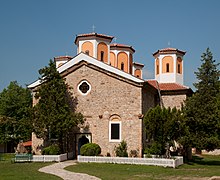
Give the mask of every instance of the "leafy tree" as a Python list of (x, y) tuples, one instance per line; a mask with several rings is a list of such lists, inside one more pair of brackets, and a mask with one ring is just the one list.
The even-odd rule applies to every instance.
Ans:
[(187, 131), (186, 127), (182, 124), (182, 122), (184, 118), (182, 113), (181, 110), (177, 110), (176, 108), (171, 109), (169, 108), (161, 108), (160, 106), (156, 106), (156, 107), (149, 109), (145, 116), (144, 117), (145, 130), (147, 138), (148, 144), (146, 151), (151, 153), (152, 154), (157, 154), (162, 155), (165, 153), (166, 149), (165, 149), (167, 144), (172, 145), (174, 141), (178, 141), (181, 139), (183, 135), (185, 135)]
[(32, 123), (30, 119), (30, 111), (32, 104), (32, 99), (30, 91), (26, 88), (19, 86), (17, 82), (13, 81), (14, 82), (10, 82), (9, 86), (3, 90), (0, 94), (0, 144), (3, 143), (8, 143), (12, 145), (11, 149), (12, 148), (20, 141), (18, 140), (23, 140), (25, 141), (30, 139), (31, 137), (32, 127)]
[(219, 64), (216, 64), (211, 52), (208, 47), (206, 51), (201, 57), (202, 65), (198, 68), (198, 72), (195, 72), (198, 82), (194, 84), (197, 89), (193, 96), (187, 99), (186, 104), (184, 111), (186, 118), (185, 124), (188, 126), (189, 133), (187, 137), (185, 137), (184, 143), (201, 150), (204, 149), (211, 151), (220, 146), (220, 118), (219, 114), (220, 110), (219, 102), (220, 86), (219, 78), (220, 72), (218, 68), (217, 68)]
[(68, 134), (74, 127), (83, 122), (83, 118), (82, 114), (75, 112), (74, 103), (74, 99), (70, 93), (68, 86), (57, 70), (54, 62), (50, 59), (49, 66), (41, 69), (39, 71), (41, 83), (40, 87), (37, 90), (35, 97), (39, 102), (34, 106), (34, 131), (38, 137), (40, 137), (46, 140), (57, 139), (61, 152), (64, 152), (68, 144)]

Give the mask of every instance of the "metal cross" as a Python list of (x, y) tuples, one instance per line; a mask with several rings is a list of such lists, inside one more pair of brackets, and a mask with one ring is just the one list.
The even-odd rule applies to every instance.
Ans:
[(168, 42), (168, 46), (169, 48), (171, 44), (169, 40)]
[(95, 26), (93, 24), (92, 28), (94, 34), (95, 31)]

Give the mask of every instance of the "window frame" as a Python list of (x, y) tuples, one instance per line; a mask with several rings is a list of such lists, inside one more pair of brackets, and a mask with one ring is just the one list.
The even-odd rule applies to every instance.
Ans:
[[(86, 96), (91, 90), (91, 86), (89, 82), (85, 80), (83, 80), (78, 84), (77, 89), (78, 91), (81, 95)], [(80, 86), (84, 83), (88, 83), (87, 84), (89, 87), (88, 91), (85, 93), (84, 93), (80, 90)]]
[[(121, 125), (121, 121), (109, 121), (109, 142), (121, 142), (121, 127), (122, 129)], [(119, 139), (111, 139), (111, 134), (112, 136), (111, 131), (112, 126), (111, 125), (113, 124), (119, 124)]]

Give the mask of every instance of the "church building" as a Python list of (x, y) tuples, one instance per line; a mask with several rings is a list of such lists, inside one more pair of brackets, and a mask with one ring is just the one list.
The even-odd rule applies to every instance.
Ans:
[[(134, 61), (133, 56), (135, 50), (132, 46), (115, 43), (111, 43), (114, 37), (106, 35), (94, 33), (76, 35), (75, 42), (77, 49), (77, 55), (73, 57), (69, 56), (60, 56), (54, 58), (58, 71), (61, 75), (72, 88), (72, 92), (78, 103), (76, 109), (84, 115), (86, 122), (82, 125), (78, 126), (78, 130), (74, 131), (73, 146), (73, 151), (75, 155), (80, 154), (80, 147), (87, 142), (91, 142), (99, 144), (101, 148), (103, 156), (109, 155), (115, 156), (114, 148), (123, 140), (127, 141), (128, 149), (128, 155), (131, 150), (137, 151), (140, 158), (146, 141), (146, 137), (144, 132), (143, 117), (149, 108), (154, 107), (158, 104), (165, 107), (175, 107), (180, 108), (187, 96), (193, 92), (190, 88), (183, 85), (184, 68), (183, 63), (183, 59), (186, 52), (173, 48), (167, 48), (156, 51), (153, 55), (155, 63), (155, 79), (151, 80), (144, 80), (142, 72), (144, 65)], [(32, 138), (32, 149), (37, 154), (41, 153), (39, 147), (44, 145), (44, 140), (37, 138), (33, 133)], [(38, 79), (27, 87), (33, 91), (33, 106), (37, 103), (34, 95), (40, 85), (40, 81)]]

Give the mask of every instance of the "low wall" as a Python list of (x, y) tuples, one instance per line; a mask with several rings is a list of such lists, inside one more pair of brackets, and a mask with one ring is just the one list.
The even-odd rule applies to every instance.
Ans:
[(61, 162), (67, 160), (67, 153), (59, 155), (33, 155), (33, 157), (32, 161), (35, 162)]
[(174, 159), (170, 159), (154, 158), (139, 158), (121, 157), (110, 157), (92, 156), (84, 156), (78, 155), (77, 159), (79, 163), (80, 162), (88, 162), (107, 163), (112, 163), (125, 164), (129, 164), (148, 165), (153, 165), (158, 166), (171, 167), (175, 168), (182, 164), (183, 164), (183, 157), (179, 156), (175, 156)]

